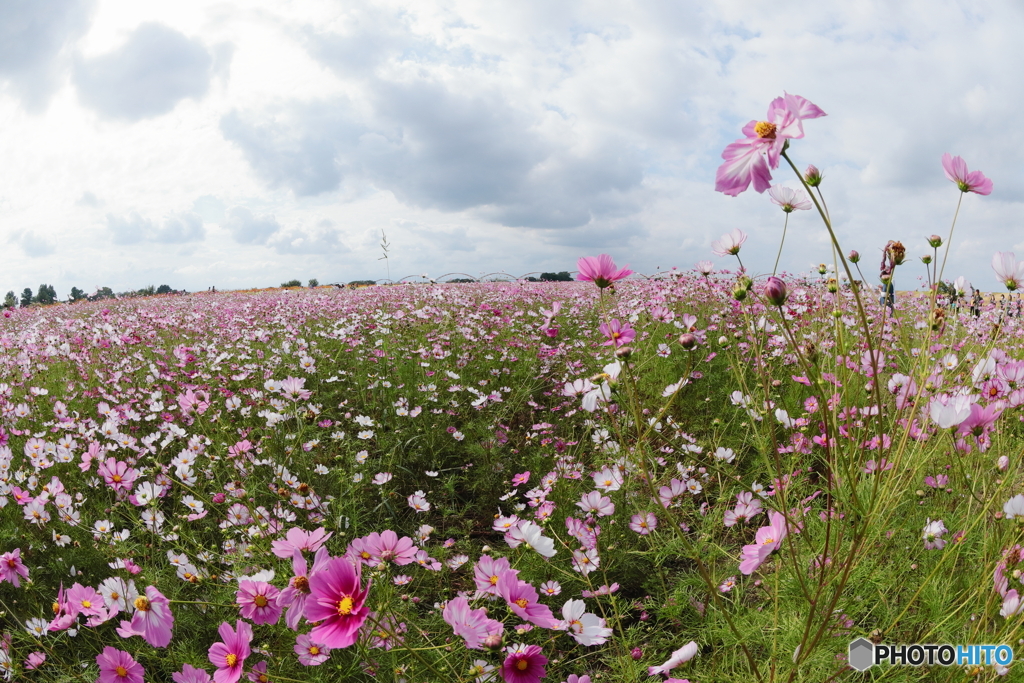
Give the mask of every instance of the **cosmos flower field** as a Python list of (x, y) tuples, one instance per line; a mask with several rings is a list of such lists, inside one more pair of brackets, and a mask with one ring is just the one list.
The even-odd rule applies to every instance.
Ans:
[[(740, 259), (746, 234), (736, 229), (711, 245), (716, 256), (738, 259), (736, 272), (707, 261), (649, 279), (604, 255), (580, 258), (572, 283), (488, 282), (206, 293), (8, 310), (0, 320), (0, 671), (6, 680), (209, 683), (369, 680), (535, 683), (894, 680), (1012, 680), (1020, 666), (1012, 661), (865, 668), (847, 661), (849, 643), (861, 637), (877, 644), (1024, 644), (1023, 487), (1024, 326), (1011, 305), (966, 302), (964, 280), (946, 284), (937, 260), (942, 237), (925, 238), (936, 254), (927, 292), (915, 297), (887, 295), (908, 278), (905, 246), (896, 240), (882, 246), (882, 297), (852, 275), (860, 254), (839, 249), (814, 166), (798, 176), (805, 193), (769, 183), (802, 129), (825, 112), (803, 98), (786, 94), (724, 151), (715, 188), (727, 195), (766, 190), (787, 217), (791, 211), (817, 208), (836, 249), (820, 276), (750, 275)], [(992, 192), (992, 181), (947, 153), (941, 167), (963, 196)], [(996, 279), (1012, 292), (1024, 282), (1024, 264), (1002, 251), (992, 258)]]

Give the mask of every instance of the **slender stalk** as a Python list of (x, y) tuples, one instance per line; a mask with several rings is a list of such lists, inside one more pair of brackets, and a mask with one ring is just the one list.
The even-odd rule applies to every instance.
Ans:
[(773, 266), (772, 276), (776, 275), (778, 266), (787, 232), (788, 225), (789, 211), (785, 211), (785, 217), (784, 228), (783, 233), (774, 267)]

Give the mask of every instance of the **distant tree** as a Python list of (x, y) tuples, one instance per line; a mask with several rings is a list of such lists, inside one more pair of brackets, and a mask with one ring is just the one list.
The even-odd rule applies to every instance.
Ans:
[(450, 283), (472, 283), (476, 282), (476, 280), (469, 278), (455, 278), (448, 281)]
[(41, 284), (38, 289), (38, 292), (35, 298), (36, 301), (42, 304), (47, 305), (55, 303), (56, 299), (56, 291), (52, 285), (45, 284)]
[(76, 286), (71, 288), (70, 297), (70, 302), (75, 302), (87, 298), (87, 294)]
[(3, 303), (4, 307), (9, 309), (17, 307), (18, 303), (18, 300), (13, 290), (7, 293)]
[(281, 284), (281, 287), (285, 288), (292, 287), (301, 287), (301, 281), (297, 279), (292, 280), (288, 281)]
[(156, 294), (164, 294), (173, 292), (170, 286), (166, 284), (161, 284), (156, 290)]
[(23, 291), (21, 295), (21, 299), (20, 303), (22, 308), (27, 307), (31, 305), (33, 301), (33, 294), (31, 288), (26, 287)]
[(143, 296), (153, 296), (156, 292), (156, 287), (153, 285), (149, 285), (149, 286), (138, 290), (136, 295)]
[(348, 283), (351, 286), (369, 286), (374, 285), (377, 283), (373, 280), (354, 280)]
[(308, 287), (311, 288), (315, 288), (319, 286), (319, 282), (317, 278), (313, 278), (308, 281)]
[(572, 281), (573, 279), (568, 271), (562, 271), (558, 273), (553, 273), (545, 272), (540, 275), (540, 281)]
[(105, 287), (99, 287), (95, 293), (88, 298), (93, 301), (105, 299), (114, 298), (115, 295), (112, 289), (109, 287), (103, 286)]

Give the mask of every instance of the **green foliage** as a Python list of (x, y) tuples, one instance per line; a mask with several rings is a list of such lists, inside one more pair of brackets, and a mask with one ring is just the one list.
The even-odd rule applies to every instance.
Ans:
[(156, 290), (156, 294), (163, 294), (170, 293), (174, 291), (170, 286), (166, 284), (161, 284)]
[(319, 282), (317, 278), (313, 278), (308, 281), (308, 287), (311, 288), (315, 288), (319, 286)]
[(26, 308), (32, 304), (34, 300), (34, 297), (31, 288), (27, 287), (22, 291), (20, 303), (22, 308)]
[(74, 302), (82, 300), (87, 298), (87, 294), (76, 286), (72, 286), (70, 294), (70, 301)]
[(302, 285), (301, 281), (297, 279), (293, 279), (282, 283), (281, 286), (282, 288), (301, 287)]
[(18, 300), (14, 292), (15, 291), (8, 291), (5, 297), (3, 304), (4, 308), (10, 309), (18, 306)]

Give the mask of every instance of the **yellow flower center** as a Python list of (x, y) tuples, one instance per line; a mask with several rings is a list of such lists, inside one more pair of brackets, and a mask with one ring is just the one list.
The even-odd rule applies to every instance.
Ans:
[(234, 653), (230, 653), (225, 656), (225, 661), (228, 667), (233, 667), (237, 663), (238, 657)]
[(516, 664), (516, 668), (521, 671), (525, 671), (529, 665), (528, 661), (525, 659), (520, 659)]
[(304, 592), (309, 592), (309, 585), (308, 578), (304, 576), (297, 576), (292, 579), (292, 584), (295, 589)]
[(268, 603), (267, 598), (263, 595), (258, 595), (254, 598), (254, 602), (257, 607), (265, 607)]
[(774, 542), (774, 539), (770, 537), (767, 537), (764, 541), (763, 545), (764, 544), (766, 545)]
[(90, 600), (83, 600), (82, 603), (82, 607), (86, 609), (87, 609), (91, 608), (92, 604)]
[(120, 599), (120, 596), (118, 592), (114, 591), (112, 591), (110, 596), (112, 600), (116, 601)]
[(760, 139), (761, 138), (775, 139), (776, 137), (777, 126), (775, 124), (765, 121), (760, 121), (755, 124), (754, 130)]
[(316, 646), (312, 644), (309, 648), (309, 654), (313, 655), (314, 656), (318, 655), (320, 653), (320, 649)]
[(150, 603), (148, 599), (143, 596), (139, 596), (134, 600), (134, 604), (137, 609), (143, 611), (150, 611)]
[(112, 481), (116, 483), (118, 483), (122, 482), (122, 478), (120, 475), (116, 474), (112, 476)]
[(514, 603), (520, 607), (525, 609), (529, 602), (526, 598), (521, 598), (514, 601)]
[(116, 667), (115, 672), (117, 676), (123, 678), (127, 678), (128, 672), (124, 667), (120, 665)]
[(353, 606), (353, 599), (349, 596), (345, 596), (338, 604), (337, 608), (337, 612), (339, 616), (347, 615), (351, 613)]
[(491, 585), (495, 585), (497, 584), (499, 580), (499, 576), (495, 575), (492, 575), (489, 579), (489, 581)]
[(55, 615), (59, 614), (60, 610), (60, 604), (56, 602), (52, 603), (52, 610)]

